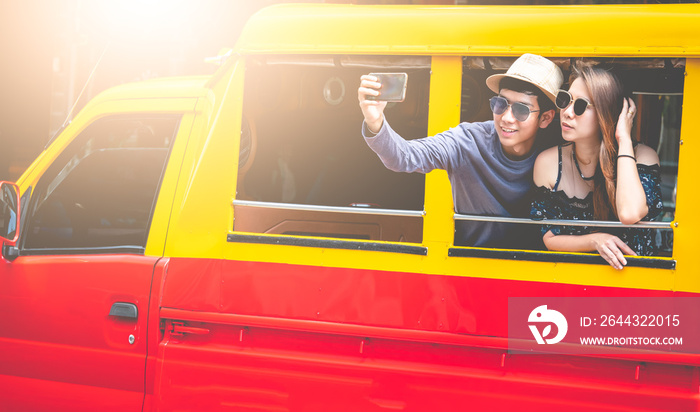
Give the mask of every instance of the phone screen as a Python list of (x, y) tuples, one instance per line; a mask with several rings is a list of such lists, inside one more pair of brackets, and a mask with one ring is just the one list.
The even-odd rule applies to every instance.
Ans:
[(400, 102), (404, 100), (406, 91), (407, 81), (407, 73), (370, 73), (371, 76), (376, 76), (381, 84), (380, 95), (376, 97), (368, 96), (368, 99), (373, 100), (377, 100), (391, 102)]

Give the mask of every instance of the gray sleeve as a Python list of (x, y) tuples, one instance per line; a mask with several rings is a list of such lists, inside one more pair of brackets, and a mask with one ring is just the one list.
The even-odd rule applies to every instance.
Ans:
[(373, 137), (363, 122), (363, 135), (370, 148), (376, 153), (387, 168), (396, 172), (412, 172), (427, 173), (435, 169), (448, 169), (454, 166), (460, 155), (460, 149), (453, 129), (444, 132), (434, 136), (412, 140), (406, 140), (393, 130), (385, 119), (379, 132)]

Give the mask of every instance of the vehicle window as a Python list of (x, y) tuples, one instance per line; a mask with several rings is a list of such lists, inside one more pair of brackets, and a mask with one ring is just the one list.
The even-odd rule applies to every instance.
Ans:
[(169, 150), (179, 123), (179, 117), (172, 116), (150, 117), (111, 118), (99, 120), (84, 130), (56, 160), (40, 180), (32, 200), (33, 205), (23, 245), (25, 251), (68, 249), (98, 249), (103, 253), (105, 248), (126, 248), (142, 252), (145, 247), (151, 217), (163, 172), (168, 158)]
[[(633, 96), (638, 110), (633, 131), (633, 139), (655, 149), (659, 155), (661, 170), (661, 187), (663, 203), (663, 212), (656, 221), (673, 221), (675, 214), (675, 203), (679, 150), (685, 59), (595, 59), (594, 62), (610, 68), (615, 71), (623, 82), (628, 95)], [(461, 120), (470, 122), (491, 120), (492, 116), (487, 101), (493, 93), (485, 86), (485, 79), (492, 74), (505, 72), (515, 59), (510, 57), (464, 57), (463, 62), (463, 70)], [(673, 243), (673, 231), (666, 229), (652, 229), (652, 238), (659, 256), (671, 256)], [(554, 146), (563, 142), (560, 127), (550, 127), (545, 134), (537, 136), (542, 149)], [(563, 71), (566, 87), (572, 64), (578, 57), (552, 59)], [(543, 243), (533, 243), (533, 249), (544, 249)], [(509, 222), (504, 224), (531, 226), (531, 224)], [(557, 126), (560, 120), (558, 114), (552, 125)]]
[[(664, 211), (659, 220), (669, 223), (675, 219), (678, 164), (680, 141), (680, 130), (683, 94), (670, 92), (668, 93), (653, 93), (641, 94), (637, 97), (643, 106), (642, 108), (650, 115), (640, 119), (640, 125), (636, 130), (642, 141), (656, 149), (659, 156), (661, 169), (661, 187)], [(661, 254), (668, 257), (672, 254), (673, 242), (673, 232), (669, 230), (658, 230), (655, 234), (655, 242)]]
[(386, 112), (394, 128), (406, 138), (426, 137), (427, 131), (429, 72), (430, 58), (348, 57), (269, 56), (247, 61), (242, 130), (234, 230), (241, 232), (304, 236), (317, 236), (344, 239), (395, 241), (420, 243), (422, 239), (422, 217), (425, 175), (396, 173), (387, 170), (363, 139), (361, 133), (362, 115), (357, 103), (357, 91), (361, 75), (373, 72), (408, 72), (407, 100), (399, 104), (389, 103)]

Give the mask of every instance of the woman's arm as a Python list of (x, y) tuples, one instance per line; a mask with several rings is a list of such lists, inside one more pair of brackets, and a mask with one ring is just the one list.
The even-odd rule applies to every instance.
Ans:
[[(622, 254), (635, 255), (634, 251), (617, 237), (606, 233), (595, 233), (584, 235), (555, 235), (552, 230), (558, 231), (555, 227), (543, 226), (543, 241), (548, 250), (572, 252), (588, 252), (597, 251), (613, 268), (621, 269), (628, 263)], [(533, 180), (536, 186), (541, 187), (536, 192), (532, 202), (531, 215), (532, 219), (556, 219), (561, 218), (548, 204), (548, 195), (555, 185), (558, 174), (558, 150), (555, 146), (541, 153), (536, 160), (533, 173)]]
[(548, 250), (572, 252), (589, 252), (596, 251), (614, 268), (620, 270), (628, 263), (623, 255), (636, 255), (636, 253), (626, 244), (616, 236), (606, 233), (600, 232), (583, 235), (555, 235), (550, 231), (543, 236), (543, 241)]
[(652, 149), (642, 145), (638, 145), (636, 157), (631, 137), (631, 128), (636, 109), (632, 100), (625, 98), (622, 111), (618, 120), (616, 131), (616, 136), (618, 143), (617, 173), (616, 204), (618, 218), (622, 224), (633, 224), (641, 220), (648, 213), (648, 209), (645, 192), (640, 180), (637, 168), (637, 162), (645, 164), (658, 164), (658, 157)]

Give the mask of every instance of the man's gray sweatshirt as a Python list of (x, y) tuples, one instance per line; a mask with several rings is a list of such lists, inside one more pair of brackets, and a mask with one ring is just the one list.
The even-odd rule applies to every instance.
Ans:
[[(388, 169), (398, 172), (414, 172), (427, 173), (435, 169), (443, 169), (448, 172), (456, 211), (461, 214), (529, 217), (529, 193), (532, 187), (532, 174), (536, 153), (524, 159), (515, 161), (507, 158), (503, 151), (492, 121), (477, 123), (464, 123), (434, 136), (411, 140), (405, 140), (384, 121), (382, 128), (375, 136), (370, 136), (364, 124), (362, 129), (366, 142)], [(459, 221), (456, 225), (457, 234), (454, 244), (470, 246), (499, 247), (513, 247), (514, 236), (521, 237), (520, 229), (523, 225)]]

